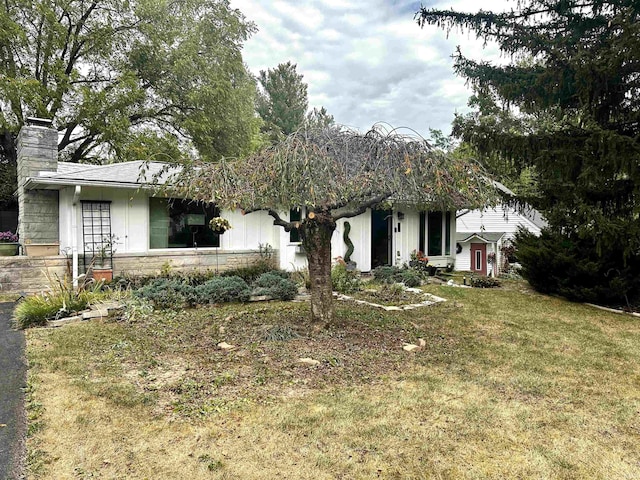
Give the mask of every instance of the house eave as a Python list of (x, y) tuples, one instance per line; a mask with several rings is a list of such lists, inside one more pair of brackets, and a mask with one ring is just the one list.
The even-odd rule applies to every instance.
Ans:
[(57, 190), (63, 187), (72, 186), (95, 187), (105, 187), (125, 189), (151, 189), (155, 187), (151, 185), (133, 182), (96, 181), (90, 180), (49, 178), (43, 177), (28, 177), (25, 182), (24, 188), (28, 190), (37, 189)]

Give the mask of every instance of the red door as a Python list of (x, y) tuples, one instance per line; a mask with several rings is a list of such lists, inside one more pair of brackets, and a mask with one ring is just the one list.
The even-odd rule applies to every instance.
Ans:
[(483, 276), (487, 275), (486, 248), (486, 244), (482, 243), (471, 243), (470, 249), (471, 253), (471, 270), (476, 273)]

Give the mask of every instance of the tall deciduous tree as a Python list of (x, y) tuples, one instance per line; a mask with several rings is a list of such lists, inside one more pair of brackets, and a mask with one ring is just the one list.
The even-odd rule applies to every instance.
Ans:
[(308, 106), (307, 85), (303, 80), (303, 75), (297, 73), (297, 65), (289, 62), (280, 64), (275, 69), (261, 70), (258, 78), (261, 89), (257, 102), (257, 110), (265, 125), (264, 129), (269, 135), (272, 141), (277, 141), (294, 132), (304, 123)]
[(60, 134), (59, 149), (66, 160), (74, 162), (150, 158), (173, 161), (195, 154), (210, 160), (225, 155), (241, 155), (250, 152), (260, 121), (254, 116), (255, 82), (242, 63), (241, 46), (255, 28), (238, 11), (231, 8), (227, 0), (187, 0), (174, 2), (163, 0), (6, 0), (0, 8), (0, 151), (9, 162), (15, 164), (15, 136), (27, 116), (50, 117)]
[[(488, 106), (454, 121), (454, 133), (486, 156), (498, 155), (519, 170), (532, 166), (538, 178), (539, 197), (537, 206), (548, 218), (552, 235), (543, 237), (563, 242), (562, 246), (544, 245), (548, 268), (556, 264), (560, 270), (546, 273), (561, 278), (562, 292), (582, 292), (574, 298), (598, 300), (601, 287), (618, 290), (617, 299), (640, 292), (640, 3), (630, 0), (567, 0), (555, 2), (528, 0), (516, 3), (513, 9), (503, 13), (483, 11), (470, 13), (422, 8), (417, 14), (418, 23), (437, 25), (445, 29), (460, 28), (475, 32), (479, 38), (496, 42), (504, 53), (515, 59), (511, 64), (499, 65), (467, 58), (458, 50), (455, 56), (455, 71), (467, 79), (485, 99), (495, 100), (501, 111), (488, 112)], [(580, 258), (588, 259), (593, 275), (568, 276), (570, 262), (580, 262)], [(563, 255), (562, 261), (551, 259), (555, 255)]]
[[(493, 199), (494, 193), (482, 170), (476, 163), (460, 158), (451, 158), (434, 149), (425, 141), (388, 133), (376, 128), (363, 134), (337, 126), (326, 128), (301, 128), (280, 143), (242, 160), (200, 165), (193, 169), (186, 168), (169, 182), (180, 196), (216, 203), (225, 208), (240, 208), (248, 212), (265, 209), (274, 219), (274, 223), (288, 231), (298, 227), (306, 253), (311, 281), (311, 307), (313, 320), (322, 325), (333, 320), (331, 274), (331, 239), (337, 220), (358, 215), (373, 207), (393, 201), (427, 210), (449, 210), (480, 207)], [(287, 222), (277, 213), (304, 206), (307, 213), (300, 223)]]

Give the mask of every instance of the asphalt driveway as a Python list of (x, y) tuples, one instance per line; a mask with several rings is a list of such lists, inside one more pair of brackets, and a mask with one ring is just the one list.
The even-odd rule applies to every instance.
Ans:
[(24, 355), (25, 341), (23, 332), (11, 329), (11, 314), (14, 303), (0, 303), (0, 480), (11, 480), (23, 478), (23, 466), (25, 442), (24, 388), (26, 384), (26, 365)]

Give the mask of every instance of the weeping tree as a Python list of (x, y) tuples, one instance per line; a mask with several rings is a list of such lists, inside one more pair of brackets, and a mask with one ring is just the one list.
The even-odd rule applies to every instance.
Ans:
[[(389, 132), (377, 127), (364, 134), (338, 126), (323, 129), (311, 128), (298, 130), (278, 144), (242, 160), (224, 160), (216, 164), (200, 164), (185, 168), (171, 179), (172, 193), (186, 198), (215, 203), (224, 208), (241, 209), (245, 212), (264, 210), (274, 219), (274, 223), (288, 231), (298, 228), (306, 252), (311, 282), (311, 317), (319, 325), (330, 323), (334, 316), (332, 301), (331, 270), (331, 238), (338, 220), (360, 215), (368, 209), (394, 202), (412, 205), (423, 210), (447, 210), (479, 207), (494, 201), (494, 193), (478, 164), (469, 160), (449, 157), (431, 147), (426, 141), (401, 135), (394, 131)], [(289, 222), (279, 213), (304, 206), (305, 216), (300, 222)]]

